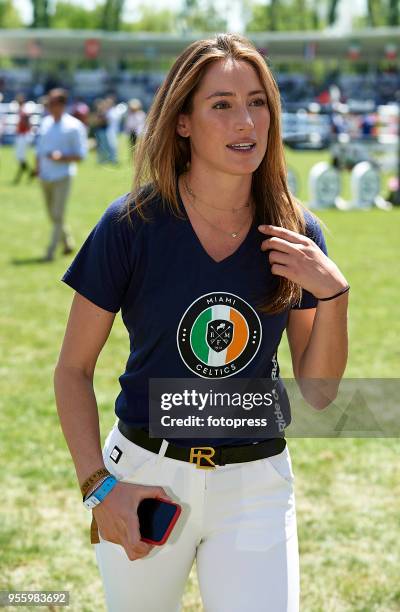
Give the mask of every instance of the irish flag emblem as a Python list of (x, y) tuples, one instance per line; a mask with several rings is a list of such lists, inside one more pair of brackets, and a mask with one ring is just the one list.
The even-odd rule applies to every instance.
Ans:
[(177, 341), (180, 354), (186, 365), (199, 376), (220, 378), (233, 375), (245, 367), (253, 358), (259, 347), (261, 339), (261, 324), (258, 316), (253, 308), (238, 296), (228, 293), (223, 292), (206, 294), (191, 304), (184, 314), (180, 322), (177, 335)]

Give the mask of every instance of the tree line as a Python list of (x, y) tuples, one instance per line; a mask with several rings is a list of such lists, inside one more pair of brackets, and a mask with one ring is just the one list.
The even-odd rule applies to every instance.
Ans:
[[(38, 28), (88, 29), (110, 31), (138, 31), (171, 32), (193, 31), (206, 32), (222, 31), (227, 29), (227, 21), (224, 15), (225, 8), (216, 6), (212, 0), (185, 0), (182, 10), (161, 9), (157, 10), (138, 3), (138, 19), (130, 23), (124, 19), (124, 0), (104, 0), (91, 9), (65, 0), (58, 0), (55, 4), (46, 0), (32, 0), (32, 21), (27, 27)], [(336, 23), (341, 2), (346, 4), (349, 0), (270, 0), (264, 4), (256, 4), (249, 0), (243, 0), (242, 5), (246, 31), (286, 31), (319, 30)], [(400, 26), (400, 0), (367, 0), (365, 15), (360, 16), (354, 23), (355, 27)], [(0, 28), (12, 28), (23, 27), (22, 20), (17, 8), (17, 0), (0, 0)]]

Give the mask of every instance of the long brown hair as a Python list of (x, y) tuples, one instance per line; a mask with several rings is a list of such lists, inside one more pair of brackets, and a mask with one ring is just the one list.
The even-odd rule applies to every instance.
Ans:
[[(177, 120), (180, 113), (190, 114), (193, 108), (193, 96), (208, 66), (213, 62), (228, 58), (245, 61), (254, 67), (267, 95), (270, 118), (267, 150), (261, 163), (253, 173), (251, 190), (258, 222), (280, 226), (304, 234), (305, 226), (302, 204), (288, 191), (287, 172), (281, 133), (281, 104), (279, 90), (271, 71), (262, 56), (251, 42), (242, 35), (223, 33), (214, 37), (193, 42), (178, 57), (157, 92), (148, 113), (145, 128), (134, 149), (134, 173), (133, 188), (123, 207), (121, 219), (127, 216), (131, 222), (131, 213), (135, 212), (147, 221), (143, 210), (147, 203), (160, 196), (162, 205), (169, 207), (171, 213), (179, 217), (181, 213), (177, 196), (177, 178), (190, 164), (191, 155), (189, 139), (181, 137), (176, 131)], [(300, 299), (302, 290), (299, 285), (281, 276), (275, 276), (275, 286), (258, 306), (261, 312), (272, 314), (282, 311)]]

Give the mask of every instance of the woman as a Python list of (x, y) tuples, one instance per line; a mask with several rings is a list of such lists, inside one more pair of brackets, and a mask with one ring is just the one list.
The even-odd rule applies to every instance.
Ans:
[[(325, 242), (317, 220), (288, 193), (280, 127), (280, 108), (278, 88), (263, 58), (249, 41), (239, 35), (223, 34), (193, 43), (179, 56), (156, 95), (147, 119), (147, 126), (136, 153), (134, 191), (109, 205), (62, 279), (76, 290), (55, 377), (56, 398), (62, 427), (70, 449), (85, 500), (110, 473), (119, 481), (93, 510), (92, 537), (109, 611), (176, 611), (195, 557), (202, 599), (206, 612), (262, 611), (293, 612), (299, 609), (299, 565), (293, 475), (288, 447), (283, 436), (201, 438), (149, 438), (149, 383), (153, 378), (208, 379), (280, 379), (276, 354), (283, 330), (287, 329), (295, 375), (304, 396), (316, 409), (324, 408), (335, 395), (347, 360), (347, 279), (327, 256)], [(115, 406), (117, 418), (101, 452), (97, 409), (93, 386), (94, 366), (120, 308), (130, 339), (130, 353)], [(154, 548), (140, 540), (136, 508), (144, 497), (166, 497), (181, 504), (183, 512), (166, 545)], [(204, 462), (209, 469), (198, 469), (193, 452), (200, 447), (212, 447), (214, 460)], [(213, 334), (220, 325), (224, 326), (226, 347), (215, 347)], [(321, 389), (306, 385), (307, 378), (324, 379)], [(210, 337), (200, 323), (208, 317)]]

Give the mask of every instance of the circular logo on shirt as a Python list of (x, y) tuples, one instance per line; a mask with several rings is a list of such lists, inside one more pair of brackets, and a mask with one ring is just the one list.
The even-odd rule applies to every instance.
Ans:
[(212, 292), (202, 296), (192, 303), (184, 313), (179, 324), (177, 332), (177, 343), (180, 355), (186, 366), (197, 375), (204, 378), (225, 378), (238, 373), (249, 364), (256, 354), (260, 345), (262, 334), (262, 328), (260, 320), (256, 312), (249, 304), (239, 297), (233, 294), (225, 292)]

